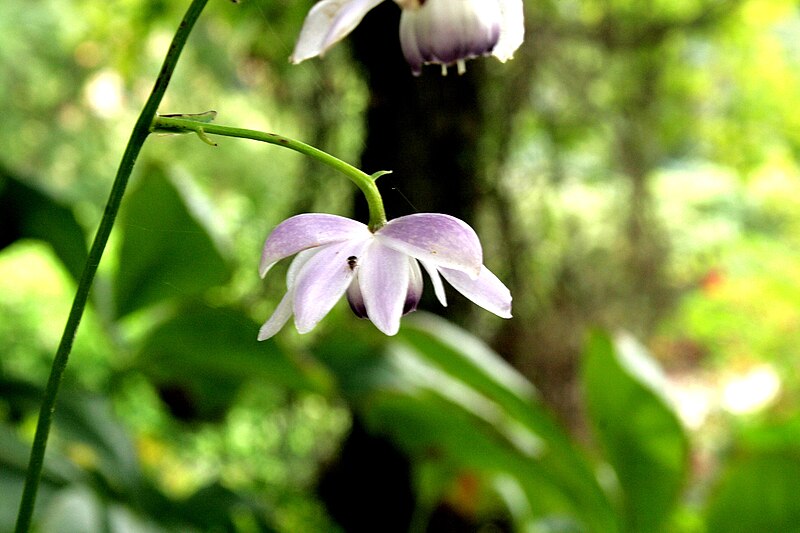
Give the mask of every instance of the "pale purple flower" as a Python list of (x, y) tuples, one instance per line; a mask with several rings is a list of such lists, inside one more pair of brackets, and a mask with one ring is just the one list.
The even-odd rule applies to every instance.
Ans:
[(482, 247), (472, 227), (458, 219), (444, 214), (415, 214), (394, 219), (373, 233), (362, 223), (342, 217), (326, 214), (302, 214), (290, 218), (278, 225), (266, 239), (259, 268), (262, 279), (277, 261), (296, 254), (287, 272), (287, 291), (273, 314), (261, 328), (257, 339), (264, 340), (276, 334), (293, 314), (296, 328), (300, 334), (311, 331), (345, 293), (352, 310), (360, 317), (370, 319), (378, 329), (388, 335), (396, 335), (403, 315), (416, 309), (422, 293), (423, 281), (420, 264), (429, 275), (436, 295), (442, 305), (447, 305), (442, 277), (461, 293), (478, 305), (503, 318), (511, 318), (511, 294), (503, 283), (482, 264)]
[[(420, 74), (423, 64), (440, 64), (444, 74), (448, 66), (457, 65), (460, 74), (465, 70), (465, 60), (486, 55), (493, 55), (503, 62), (511, 58), (523, 41), (524, 29), (522, 0), (393, 0), (403, 8), (400, 25), (400, 39), (403, 52), (414, 74)], [(309, 58), (322, 55), (331, 47), (350, 33), (360, 22), (365, 14), (384, 0), (320, 0), (311, 9), (305, 21), (291, 58), (294, 64)]]

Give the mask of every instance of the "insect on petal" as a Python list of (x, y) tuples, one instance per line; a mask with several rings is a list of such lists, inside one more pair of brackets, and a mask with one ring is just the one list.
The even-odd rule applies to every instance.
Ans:
[(355, 255), (359, 257), (369, 241), (365, 240), (353, 243), (349, 242), (333, 244), (324, 248), (310, 258), (297, 275), (295, 287), (294, 307), (295, 323), (298, 333), (307, 333), (313, 329), (343, 295), (355, 275), (354, 271), (348, 266), (347, 257)]

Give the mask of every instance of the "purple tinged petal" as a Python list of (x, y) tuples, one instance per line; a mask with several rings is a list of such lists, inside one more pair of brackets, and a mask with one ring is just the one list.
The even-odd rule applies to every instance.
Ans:
[(445, 268), (439, 269), (443, 277), (457, 290), (477, 305), (503, 318), (511, 318), (511, 303), (512, 299), (509, 289), (490, 271), (484, 266), (476, 279), (470, 279), (465, 273)]
[(294, 300), (295, 325), (299, 333), (306, 333), (312, 330), (342, 296), (351, 282), (355, 274), (348, 264), (348, 256), (361, 256), (364, 249), (371, 240), (367, 239), (354, 242), (348, 242), (332, 244), (322, 249), (308, 260), (297, 275)]
[(431, 280), (434, 290), (436, 296), (442, 306), (447, 307), (447, 301), (444, 286), (437, 268), (425, 261), (420, 261), (428, 274)]
[(376, 241), (365, 251), (364, 256), (359, 265), (358, 280), (368, 317), (374, 323), (377, 328), (387, 335), (394, 335), (398, 332), (400, 323), (409, 289), (409, 266), (408, 257), (400, 252), (384, 246)]
[(422, 295), (423, 289), (423, 277), (417, 260), (412, 258), (408, 258), (409, 266), (409, 280), (407, 293), (403, 309), (403, 316), (416, 310)]
[(474, 277), (479, 275), (482, 263), (482, 251), (479, 239), (474, 230), (464, 222), (452, 216), (441, 214), (422, 213), (410, 215), (391, 220), (386, 225), (376, 232), (375, 236), (381, 244), (420, 260), (439, 267), (449, 268), (465, 272)]
[(269, 270), (277, 261), (307, 249), (327, 244), (349, 240), (369, 238), (371, 234), (365, 225), (353, 220), (335, 215), (323, 214), (301, 214), (290, 218), (279, 224), (266, 239), (259, 267), (259, 274), (263, 278)]
[(361, 292), (357, 274), (356, 277), (347, 288), (346, 295), (349, 306), (355, 315), (359, 318), (368, 318), (363, 296)]
[(322, 55), (331, 47), (350, 33), (360, 22), (367, 12), (384, 0), (321, 0), (315, 4), (309, 12), (305, 20), (290, 60), (292, 63), (296, 64), (313, 57)]
[(401, 46), (405, 56), (415, 74), (419, 74), (422, 63), (434, 63), (449, 65), (462, 61), (491, 53), (499, 38), (501, 26), (500, 9), (497, 0), (437, 0), (426, 2), (421, 8), (404, 10), (401, 16), (400, 31)]
[(493, 51), (493, 55), (503, 62), (512, 58), (514, 53), (521, 45), (524, 39), (524, 23), (523, 4), (522, 0), (498, 0), (500, 5), (501, 27), (501, 31), (499, 39)]

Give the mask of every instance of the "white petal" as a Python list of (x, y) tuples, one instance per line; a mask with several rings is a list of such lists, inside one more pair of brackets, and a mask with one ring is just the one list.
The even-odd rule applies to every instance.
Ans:
[(511, 304), (512, 298), (509, 290), (491, 271), (483, 267), (478, 277), (474, 280), (462, 272), (444, 268), (439, 269), (442, 275), (452, 286), (466, 297), (481, 307), (503, 318), (511, 318)]
[(275, 335), (286, 323), (292, 315), (295, 281), (298, 273), (309, 259), (319, 251), (319, 248), (303, 251), (296, 255), (289, 267), (286, 278), (287, 291), (273, 314), (261, 328), (258, 335), (258, 341), (265, 340)]
[(259, 267), (259, 274), (263, 278), (271, 267), (278, 261), (304, 250), (331, 243), (370, 237), (371, 235), (366, 225), (348, 218), (326, 214), (300, 214), (292, 217), (280, 223), (270, 234), (265, 242)]
[(325, 247), (319, 247), (309, 250), (305, 250), (297, 254), (291, 263), (287, 271), (286, 278), (287, 289), (293, 290), (298, 274), (307, 261), (314, 255)]
[(524, 23), (523, 4), (522, 0), (499, 0), (501, 16), (501, 26), (500, 37), (493, 51), (493, 55), (503, 62), (512, 58), (514, 53), (521, 45), (524, 39)]
[(359, 266), (358, 280), (368, 317), (374, 323), (377, 328), (387, 335), (395, 335), (398, 331), (409, 288), (409, 267), (408, 258), (405, 254), (384, 246), (378, 242), (374, 242), (367, 250)]
[(445, 289), (441, 279), (441, 277), (436, 267), (425, 261), (420, 261), (428, 274), (431, 280), (434, 290), (436, 296), (442, 306), (447, 307), (447, 303)]
[(290, 60), (294, 65), (307, 59), (324, 54), (329, 48), (349, 34), (360, 22), (367, 12), (384, 0), (321, 0), (315, 4), (309, 12), (305, 20)]
[(295, 325), (299, 333), (306, 333), (312, 330), (342, 296), (355, 275), (348, 263), (348, 256), (360, 256), (370, 240), (332, 244), (322, 249), (311, 257), (300, 270), (296, 277), (294, 303)]
[(474, 278), (479, 274), (482, 262), (482, 250), (478, 237), (472, 228), (464, 222), (454, 217), (442, 214), (420, 213), (393, 219), (375, 233), (375, 237), (383, 244), (412, 257), (428, 262), (434, 265), (468, 272)]
[(292, 303), (294, 295), (294, 290), (289, 290), (284, 296), (272, 315), (262, 326), (257, 337), (259, 341), (265, 340), (275, 335), (286, 323), (292, 315)]

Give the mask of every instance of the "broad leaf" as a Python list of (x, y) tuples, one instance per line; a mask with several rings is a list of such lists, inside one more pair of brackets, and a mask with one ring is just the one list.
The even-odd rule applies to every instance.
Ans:
[(513, 485), (525, 502), (515, 518), (518, 524), (529, 524), (531, 518), (569, 517), (569, 523), (580, 524), (579, 531), (611, 533), (619, 530), (613, 511), (585, 461), (550, 417), (538, 400), (533, 386), (478, 339), (441, 319), (418, 312), (412, 320), (406, 319), (399, 335), (387, 341), (371, 343), (350, 332), (336, 332), (314, 351), (333, 369), (348, 400), (373, 432), (389, 436), (423, 467), (434, 459), (439, 472), (465, 473), (479, 477), (484, 483)]
[(80, 277), (88, 254), (85, 236), (72, 211), (43, 192), (26, 184), (4, 168), (0, 166), (0, 249), (19, 239), (26, 238), (38, 239), (47, 242), (75, 280)]
[(142, 175), (140, 183), (126, 198), (120, 226), (125, 234), (119, 253), (115, 290), (117, 314), (121, 316), (145, 306), (169, 298), (198, 295), (209, 288), (225, 283), (231, 274), (227, 260), (205, 225), (199, 209), (191, 209), (200, 202), (185, 188), (180, 188), (160, 169), (153, 167)]
[(673, 508), (686, 475), (688, 463), (688, 443), (679, 420), (659, 392), (657, 367), (644, 351), (630, 339), (620, 338), (616, 343), (604, 333), (594, 332), (590, 338), (584, 355), (583, 378), (588, 413), (600, 443), (619, 480), (623, 510), (630, 530), (634, 532), (651, 532), (659, 530)]
[(742, 533), (763, 532), (800, 533), (800, 455), (796, 450), (763, 452), (737, 458), (728, 466), (710, 500), (707, 515), (707, 533)]
[(283, 386), (292, 389), (324, 388), (327, 377), (320, 367), (308, 359), (302, 362), (293, 359), (272, 340), (261, 342), (256, 340), (259, 325), (240, 310), (229, 308), (213, 308), (196, 305), (179, 311), (176, 315), (153, 330), (144, 341), (138, 355), (137, 364), (159, 387), (163, 397), (177, 417), (185, 419), (216, 419), (224, 413), (242, 383), (252, 379), (258, 379), (273, 386)]

